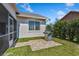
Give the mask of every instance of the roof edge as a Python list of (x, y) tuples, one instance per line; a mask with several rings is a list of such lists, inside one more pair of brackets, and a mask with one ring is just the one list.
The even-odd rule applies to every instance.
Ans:
[(79, 13), (78, 11), (69, 11), (66, 15), (61, 18), (62, 21), (65, 17), (71, 13)]
[[(27, 18), (27, 17), (32, 17), (33, 18), (35, 17), (35, 18), (39, 18), (39, 19), (50, 19), (48, 17), (46, 17), (39, 14), (35, 14), (35, 13), (21, 13), (19, 12), (18, 14), (16, 14), (16, 17), (24, 17), (25, 18), (26, 17)], [(30, 14), (30, 15), (29, 15)], [(32, 15), (31, 14), (32, 14)], [(28, 16), (27, 15), (28, 15)], [(30, 16), (31, 15), (31, 16)], [(34, 16), (33, 16), (34, 15)], [(37, 15), (37, 16), (36, 16)]]

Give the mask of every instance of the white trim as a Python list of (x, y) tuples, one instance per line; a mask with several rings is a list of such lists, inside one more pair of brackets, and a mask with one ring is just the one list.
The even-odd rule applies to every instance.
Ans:
[(1, 35), (0, 36), (1, 37), (2, 37), (12, 34), (17, 32), (15, 31), (7, 34)]
[[(8, 34), (14, 32), (14, 20), (9, 14), (8, 17)], [(14, 38), (14, 34), (10, 35), (8, 35), (9, 47), (11, 47), (13, 43)]]

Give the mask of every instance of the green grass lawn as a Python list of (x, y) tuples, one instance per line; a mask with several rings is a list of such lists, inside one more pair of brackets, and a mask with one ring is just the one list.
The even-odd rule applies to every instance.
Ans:
[(77, 46), (78, 44), (68, 41), (60, 39), (55, 38), (54, 40), (53, 38), (53, 40), (62, 44), (64, 45), (48, 48), (47, 49), (43, 49), (36, 51), (32, 51), (30, 47), (31, 46), (26, 46), (15, 48), (10, 48), (3, 54), (6, 54), (12, 56), (78, 56), (79, 54), (79, 48)]
[(25, 42), (31, 40), (40, 39), (44, 39), (44, 37), (29, 37), (27, 38), (21, 38), (17, 39), (17, 42)]

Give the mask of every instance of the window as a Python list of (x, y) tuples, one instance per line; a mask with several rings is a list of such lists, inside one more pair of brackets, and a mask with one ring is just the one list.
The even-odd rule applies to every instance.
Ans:
[(40, 22), (33, 21), (29, 21), (29, 30), (40, 30)]
[(29, 30), (34, 30), (34, 21), (29, 21)]
[(35, 30), (40, 30), (40, 22), (35, 22)]

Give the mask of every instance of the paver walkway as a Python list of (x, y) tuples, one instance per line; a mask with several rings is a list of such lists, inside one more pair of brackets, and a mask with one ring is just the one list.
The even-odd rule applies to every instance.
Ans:
[(15, 47), (18, 47), (30, 45), (30, 46), (32, 50), (33, 51), (34, 51), (47, 48), (52, 47), (63, 45), (54, 41), (47, 41), (43, 39), (38, 39), (36, 40), (31, 40), (27, 42), (25, 42), (17, 43)]

